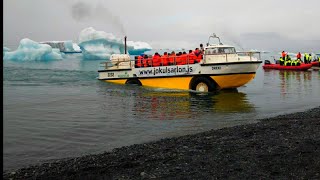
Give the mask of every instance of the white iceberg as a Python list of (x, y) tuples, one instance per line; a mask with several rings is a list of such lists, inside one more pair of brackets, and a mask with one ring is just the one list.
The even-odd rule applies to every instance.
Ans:
[(65, 47), (64, 51), (61, 52), (70, 53), (76, 53), (81, 52), (81, 50), (79, 46), (75, 43), (74, 43), (71, 41), (64, 41), (64, 47)]
[(133, 46), (133, 50), (132, 48), (128, 49), (128, 53), (131, 55), (139, 55), (147, 51), (153, 50), (152, 49), (152, 48), (148, 43), (139, 41), (136, 42), (132, 41), (128, 41), (127, 44), (129, 46)]
[(47, 44), (51, 46), (52, 48), (56, 48), (60, 50), (60, 52), (69, 53), (77, 53), (81, 52), (81, 50), (79, 46), (75, 43), (74, 44), (71, 40), (68, 40), (64, 41), (50, 41), (38, 42), (41, 44)]
[(73, 50), (76, 52), (81, 52), (81, 48), (75, 43), (73, 43)]
[(81, 31), (79, 37), (79, 45), (82, 51), (84, 60), (85, 59), (96, 60), (103, 60), (110, 59), (110, 55), (113, 54), (119, 54), (124, 53), (124, 43), (121, 39), (114, 36), (113, 34), (104, 32), (105, 31), (96, 31), (94, 28), (90, 27)]
[(41, 44), (37, 42), (31, 40), (27, 38), (25, 38), (20, 41), (19, 47), (15, 51), (7, 52), (5, 54), (3, 58), (3, 59), (7, 60), (26, 61), (42, 61), (55, 60), (59, 60), (63, 59), (59, 49), (52, 48), (50, 45), (45, 44)]
[(4, 57), (5, 53), (11, 51), (9, 48), (5, 47), (3, 47), (3, 55)]
[[(123, 54), (125, 50), (124, 41), (124, 39), (116, 37), (111, 33), (107, 33), (103, 31), (96, 31), (94, 28), (90, 27), (81, 31), (79, 37), (79, 45), (82, 51), (84, 60), (85, 59), (96, 60), (108, 60), (112, 54)], [(146, 43), (142, 42), (139, 42), (127, 41), (127, 50), (130, 55), (141, 54), (141, 52), (152, 49), (150, 45)]]

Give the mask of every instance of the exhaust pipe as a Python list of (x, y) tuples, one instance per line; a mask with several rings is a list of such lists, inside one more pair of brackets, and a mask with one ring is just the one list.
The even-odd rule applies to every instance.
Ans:
[(127, 43), (126, 45), (127, 36), (124, 37), (125, 49), (125, 54), (127, 54)]

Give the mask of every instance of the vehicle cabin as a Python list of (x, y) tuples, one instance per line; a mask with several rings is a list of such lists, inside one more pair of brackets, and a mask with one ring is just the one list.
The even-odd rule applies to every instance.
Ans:
[(204, 59), (203, 57), (204, 63), (219, 63), (230, 62), (239, 61), (238, 56), (234, 47), (225, 45), (211, 45), (207, 47), (206, 46), (204, 53)]

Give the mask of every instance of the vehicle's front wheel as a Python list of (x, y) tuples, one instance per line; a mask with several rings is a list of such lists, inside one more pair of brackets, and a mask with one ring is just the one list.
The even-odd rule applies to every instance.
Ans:
[(135, 85), (142, 86), (142, 83), (137, 79), (128, 79), (126, 82), (126, 84), (130, 84)]

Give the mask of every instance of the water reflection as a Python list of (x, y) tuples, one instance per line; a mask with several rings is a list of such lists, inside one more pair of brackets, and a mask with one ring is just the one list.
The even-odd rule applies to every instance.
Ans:
[(311, 92), (312, 86), (312, 72), (310, 71), (279, 71), (280, 84), (281, 90), (281, 95), (286, 98), (289, 97), (289, 94), (294, 94), (299, 97), (301, 94)]
[[(208, 113), (234, 113), (249, 112), (254, 110), (254, 107), (248, 100), (245, 93), (234, 91), (222, 91), (216, 94), (202, 94), (184, 91), (164, 91), (152, 90), (142, 87), (140, 87), (113, 85), (106, 83), (107, 85), (103, 87), (102, 85), (100, 91), (99, 93), (104, 93), (105, 98), (108, 98), (107, 102), (117, 101), (122, 104), (122, 97), (131, 97), (130, 99), (126, 98), (127, 100), (123, 106), (127, 106), (135, 117), (140, 119), (163, 120), (195, 119)], [(105, 106), (110, 106), (106, 104)]]

